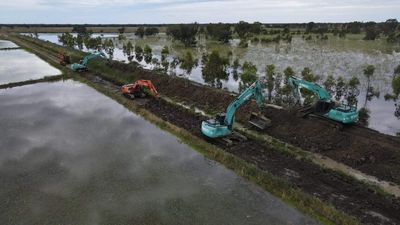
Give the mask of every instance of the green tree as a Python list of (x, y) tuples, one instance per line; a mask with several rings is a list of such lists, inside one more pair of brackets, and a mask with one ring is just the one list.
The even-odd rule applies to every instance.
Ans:
[(372, 81), (375, 69), (376, 68), (372, 65), (368, 65), (364, 70), (364, 76), (366, 77), (367, 81), (367, 87), (365, 100), (364, 105), (365, 108), (367, 105), (367, 101), (371, 101), (373, 97), (379, 97), (380, 93), (371, 85), (371, 81)]
[(370, 114), (370, 110), (368, 108), (364, 107), (360, 109), (358, 113), (359, 113), (359, 123), (364, 126), (368, 126), (369, 122)]
[(141, 46), (136, 44), (135, 47), (135, 57), (137, 61), (141, 62), (143, 59), (143, 50)]
[(102, 46), (104, 50), (108, 55), (110, 60), (112, 60), (114, 52), (114, 48), (115, 49), (113, 41), (111, 39), (107, 39), (103, 42)]
[(235, 25), (235, 30), (238, 35), (241, 38), (239, 39), (243, 39), (246, 38), (251, 29), (251, 25), (248, 23), (244, 21), (240, 21), (239, 23)]
[(357, 96), (358, 97), (360, 93), (360, 91), (359, 87), (360, 83), (359, 79), (355, 76), (351, 76), (353, 77), (349, 80), (347, 85), (348, 89), (345, 98), (346, 96), (347, 103), (350, 105), (356, 106), (358, 102)]
[(265, 69), (266, 71), (266, 75), (267, 85), (266, 85), (268, 92), (268, 101), (271, 102), (272, 100), (272, 93), (274, 88), (275, 70), (275, 66), (272, 64), (268, 65), (267, 65)]
[(144, 27), (141, 27), (141, 26), (137, 28), (135, 32), (135, 35), (141, 38), (143, 38), (145, 34), (145, 32)]
[(387, 20), (382, 24), (381, 29), (385, 35), (387, 35), (392, 34), (396, 32), (396, 28), (398, 27), (399, 23), (397, 20), (398, 19), (389, 19)]
[(248, 87), (257, 80), (257, 69), (255, 65), (250, 62), (246, 61), (245, 61), (242, 66), (242, 72), (240, 75), (240, 76), (242, 83), (241, 87), (244, 88)]
[(345, 95), (346, 91), (346, 83), (345, 79), (341, 76), (339, 76), (336, 81), (335, 88), (335, 98), (337, 101), (341, 100), (344, 95)]
[(289, 66), (287, 67), (286, 67), (284, 71), (283, 70), (285, 77), (285, 84), (286, 84), (288, 79), (290, 76), (294, 76), (295, 73), (293, 69), (291, 69), (293, 68)]
[(217, 40), (223, 43), (228, 43), (231, 38), (232, 40), (232, 35), (231, 26), (228, 24), (224, 24), (220, 23), (216, 24), (211, 24), (211, 23), (207, 25), (206, 28), (208, 35)]
[(61, 42), (63, 46), (72, 47), (70, 48), (74, 47), (75, 43), (74, 36), (69, 33), (64, 33), (58, 36), (59, 42)]
[(180, 58), (179, 60), (181, 63), (180, 68), (186, 71), (186, 74), (189, 75), (194, 67), (197, 65), (197, 61), (194, 57), (192, 53), (190, 51), (186, 51), (186, 52), (183, 58)]
[(123, 51), (124, 55), (126, 55), (128, 59), (128, 61), (132, 61), (132, 55), (134, 48), (131, 42), (129, 40), (126, 44), (124, 43), (123, 47)]
[(309, 22), (306, 26), (306, 31), (304, 32), (309, 33), (313, 32), (313, 31), (315, 28), (315, 23), (313, 22)]
[(239, 66), (241, 66), (238, 58), (237, 58), (233, 61), (232, 68), (233, 70), (232, 71), (233, 77), (235, 81), (237, 81), (239, 77), (238, 69), (241, 67)]
[(355, 34), (359, 34), (361, 31), (361, 29), (362, 23), (357, 21), (353, 21), (355, 22), (352, 22), (348, 24), (347, 24), (346, 28), (349, 33)]
[(146, 29), (145, 27), (144, 34), (147, 36), (153, 36), (158, 34), (159, 33), (159, 29), (156, 27), (147, 27)]
[(151, 63), (152, 57), (152, 50), (150, 46), (148, 45), (146, 45), (144, 49), (144, 59), (147, 64)]
[(315, 82), (319, 80), (321, 78), (318, 76), (314, 75), (309, 67), (305, 67), (302, 71), (301, 73), (304, 80), (311, 82)]
[(84, 39), (84, 35), (80, 33), (78, 33), (76, 38), (76, 42), (77, 46), (79, 49), (80, 50), (84, 49), (83, 48)]
[(122, 27), (118, 29), (119, 34), (123, 34), (125, 31), (125, 27)]
[(329, 93), (331, 95), (333, 95), (335, 91), (334, 89), (335, 85), (335, 80), (333, 76), (334, 75), (328, 75), (326, 79), (323, 84), (325, 88)]
[(365, 31), (366, 33), (364, 38), (362, 39), (367, 40), (375, 40), (379, 35), (379, 30), (375, 22), (367, 22), (365, 26)]
[(202, 70), (202, 74), (204, 81), (214, 87), (222, 88), (222, 85), (221, 80), (227, 80), (228, 78), (227, 67), (229, 66), (229, 62), (227, 58), (224, 58), (219, 55), (219, 52), (214, 50), (209, 56), (204, 56), (202, 60), (203, 67)]
[(392, 87), (395, 98), (399, 98), (400, 92), (400, 74), (399, 74), (395, 76), (392, 81)]
[(196, 40), (196, 36), (198, 32), (199, 28), (197, 27), (199, 27), (197, 23), (193, 23), (195, 24), (190, 24), (170, 25), (167, 29), (167, 34), (173, 38), (173, 39), (181, 41), (186, 47), (195, 46), (197, 42)]
[(164, 61), (165, 61), (169, 54), (170, 54), (168, 46), (164, 46), (164, 47), (161, 52), (161, 60)]

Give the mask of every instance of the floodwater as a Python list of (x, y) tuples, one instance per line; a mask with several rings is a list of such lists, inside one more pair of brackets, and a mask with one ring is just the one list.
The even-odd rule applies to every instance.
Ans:
[[(230, 44), (219, 44), (213, 41), (199, 40), (198, 48), (190, 49), (195, 55), (198, 60), (198, 65), (193, 68), (190, 73), (177, 67), (167, 70), (169, 74), (185, 77), (191, 80), (202, 84), (206, 84), (202, 74), (201, 54), (205, 51), (218, 50), (221, 54), (226, 56), (228, 52), (232, 52), (231, 62), (237, 57), (241, 64), (245, 61), (249, 61), (255, 64), (258, 70), (258, 76), (264, 76), (266, 64), (274, 64), (277, 72), (282, 73), (286, 67), (291, 66), (299, 77), (304, 67), (309, 67), (313, 73), (321, 77), (321, 83), (329, 74), (335, 77), (342, 76), (349, 80), (353, 75), (358, 77), (361, 82), (361, 93), (366, 91), (366, 81), (363, 75), (364, 68), (371, 63), (376, 68), (372, 83), (381, 93), (379, 100), (375, 98), (368, 104), (371, 113), (369, 126), (381, 132), (393, 135), (400, 131), (400, 121), (395, 115), (396, 108), (393, 102), (385, 102), (383, 96), (387, 93), (391, 93), (391, 84), (394, 68), (400, 64), (400, 52), (396, 52), (394, 47), (390, 48), (384, 44), (377, 41), (371, 42), (362, 40), (342, 39), (330, 36), (329, 41), (306, 41), (299, 37), (294, 37), (290, 44), (282, 42), (278, 44), (259, 44), (251, 43), (247, 49), (238, 47), (239, 40), (232, 40)], [(155, 37), (141, 39), (132, 34), (125, 34), (127, 39), (142, 46), (148, 44), (153, 50), (153, 57), (160, 61), (162, 47), (169, 46), (171, 54), (168, 59), (170, 62), (175, 58), (183, 55), (188, 49), (176, 45), (164, 34), (160, 34)], [(115, 42), (114, 59), (127, 62), (127, 58), (122, 51), (122, 42), (118, 41), (117, 34), (109, 34), (103, 38), (110, 38)], [(240, 79), (235, 79), (231, 73), (226, 80), (221, 80), (221, 87), (234, 92), (238, 92)], [(56, 34), (41, 33), (38, 38), (60, 44)], [(139, 62), (144, 68), (152, 69), (156, 66), (143, 60)], [(387, 126), (379, 122), (383, 118)], [(362, 102), (363, 96), (359, 95), (359, 102)]]
[(0, 50), (0, 84), (5, 84), (37, 79), (43, 78), (45, 76), (49, 76), (58, 75), (62, 72), (53, 67), (33, 54), (21, 49), (16, 49), (14, 50)]
[(0, 40), (0, 49), (9, 48), (14, 48), (19, 46), (14, 43), (6, 40)]
[(0, 143), (0, 200), (0, 224), (113, 224), (117, 225), (130, 224), (317, 224), (313, 220), (284, 204), (280, 200), (241, 178), (217, 163), (210, 161), (177, 140), (177, 138), (161, 130), (95, 90), (83, 84), (71, 80), (62, 82), (44, 83), (0, 90), (0, 124), (1, 128)]

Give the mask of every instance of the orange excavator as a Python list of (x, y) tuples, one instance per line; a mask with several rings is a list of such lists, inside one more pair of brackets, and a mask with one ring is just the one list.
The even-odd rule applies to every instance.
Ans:
[(129, 84), (122, 86), (121, 90), (123, 95), (127, 97), (128, 98), (133, 99), (138, 97), (141, 98), (148, 96), (152, 96), (156, 98), (160, 97), (155, 87), (150, 80), (138, 80), (133, 83), (134, 84)]
[(67, 55), (66, 56), (64, 52), (60, 52), (58, 56), (59, 57), (59, 61), (60, 65), (65, 66), (68, 64), (72, 63), (71, 62), (70, 56)]

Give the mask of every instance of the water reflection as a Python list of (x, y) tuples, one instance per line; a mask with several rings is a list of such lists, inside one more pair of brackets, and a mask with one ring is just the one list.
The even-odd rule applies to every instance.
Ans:
[(36, 56), (21, 49), (16, 50), (6, 50), (0, 51), (0, 84), (4, 84), (42, 78), (45, 76), (59, 75), (61, 72)]
[(315, 224), (312, 220), (284, 204), (276, 198), (243, 180), (221, 166), (206, 159), (185, 145), (178, 142), (176, 138), (164, 132), (130, 112), (115, 102), (83, 84), (71, 81), (52, 83), (45, 83), (4, 90), (0, 90), (0, 124), (2, 128), (0, 158), (0, 198), (4, 201), (1, 207), (0, 224), (8, 224), (11, 220), (15, 224)]
[(19, 46), (14, 43), (6, 40), (0, 40), (0, 49), (9, 48), (15, 48)]

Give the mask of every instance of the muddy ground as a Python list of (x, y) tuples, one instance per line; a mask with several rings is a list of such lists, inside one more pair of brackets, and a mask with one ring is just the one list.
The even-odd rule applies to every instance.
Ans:
[[(359, 182), (329, 170), (323, 169), (307, 161), (298, 160), (275, 150), (271, 150), (261, 142), (254, 140), (248, 140), (228, 147), (217, 142), (213, 143), (228, 152), (256, 165), (260, 168), (285, 179), (294, 186), (331, 204), (347, 213), (356, 217), (366, 224), (400, 224), (400, 200), (395, 198), (378, 193)], [(364, 172), (385, 179), (399, 182), (400, 165), (399, 150), (399, 139), (378, 133), (365, 128), (353, 127), (340, 131), (323, 122), (299, 118), (284, 110), (269, 109), (265, 114), (272, 119), (273, 125), (266, 132), (270, 135), (310, 151), (319, 152), (336, 160), (343, 162)], [(214, 112), (223, 111), (234, 96), (227, 92), (197, 85), (179, 78), (173, 78), (138, 68), (134, 66), (115, 62), (109, 65), (115, 70), (123, 71), (127, 79), (134, 80), (142, 78), (152, 80), (163, 95), (176, 99), (206, 110)], [(150, 99), (142, 106), (161, 118), (187, 130), (198, 137), (203, 137), (200, 132), (200, 123), (204, 118), (189, 111), (161, 100), (157, 101)], [(98, 74), (90, 72), (82, 75), (93, 81), (100, 82), (113, 91), (118, 92), (120, 82), (109, 83), (102, 80), (98, 77), (107, 78), (107, 74)], [(255, 108), (254, 104), (250, 103), (241, 108), (236, 116), (238, 120), (244, 122), (249, 118), (247, 112)]]
[[(322, 200), (330, 203), (339, 209), (357, 218), (364, 224), (400, 224), (400, 216), (398, 213), (400, 209), (400, 200), (389, 196), (385, 196), (370, 189), (366, 189), (364, 184), (339, 174), (331, 170), (322, 169), (318, 166), (307, 161), (294, 159), (292, 156), (273, 150), (259, 141), (250, 139), (246, 141), (234, 142), (233, 146), (227, 146), (223, 143), (205, 138), (201, 133), (200, 128), (201, 122), (207, 118), (199, 114), (195, 114), (191, 111), (167, 102), (162, 99), (157, 99), (149, 98), (145, 100), (135, 100), (143, 107), (164, 120), (169, 122), (188, 131), (194, 135), (214, 144), (220, 148), (241, 158), (278, 177), (281, 177), (293, 186), (299, 188), (304, 192), (317, 197)], [(94, 75), (87, 73), (85, 77), (95, 82), (100, 82), (109, 89), (116, 92), (119, 90), (119, 86), (102, 81)]]
[[(375, 176), (380, 179), (400, 184), (400, 138), (379, 133), (370, 129), (358, 126), (347, 126), (342, 130), (338, 130), (330, 124), (319, 119), (311, 118), (299, 118), (289, 111), (272, 108), (266, 108), (265, 115), (272, 120), (272, 126), (265, 131), (270, 135), (282, 141), (312, 152), (316, 152), (329, 157), (335, 160), (346, 164), (367, 174)], [(222, 112), (234, 98), (232, 93), (207, 87), (189, 82), (179, 78), (174, 78), (160, 74), (134, 67), (136, 66), (117, 63), (111, 63), (111, 67), (128, 73), (132, 80), (139, 79), (151, 79), (161, 93), (166, 96), (210, 112)], [(242, 106), (238, 111), (236, 115), (236, 119), (246, 125), (249, 116), (249, 111), (257, 111), (257, 106), (253, 103), (249, 103)]]

